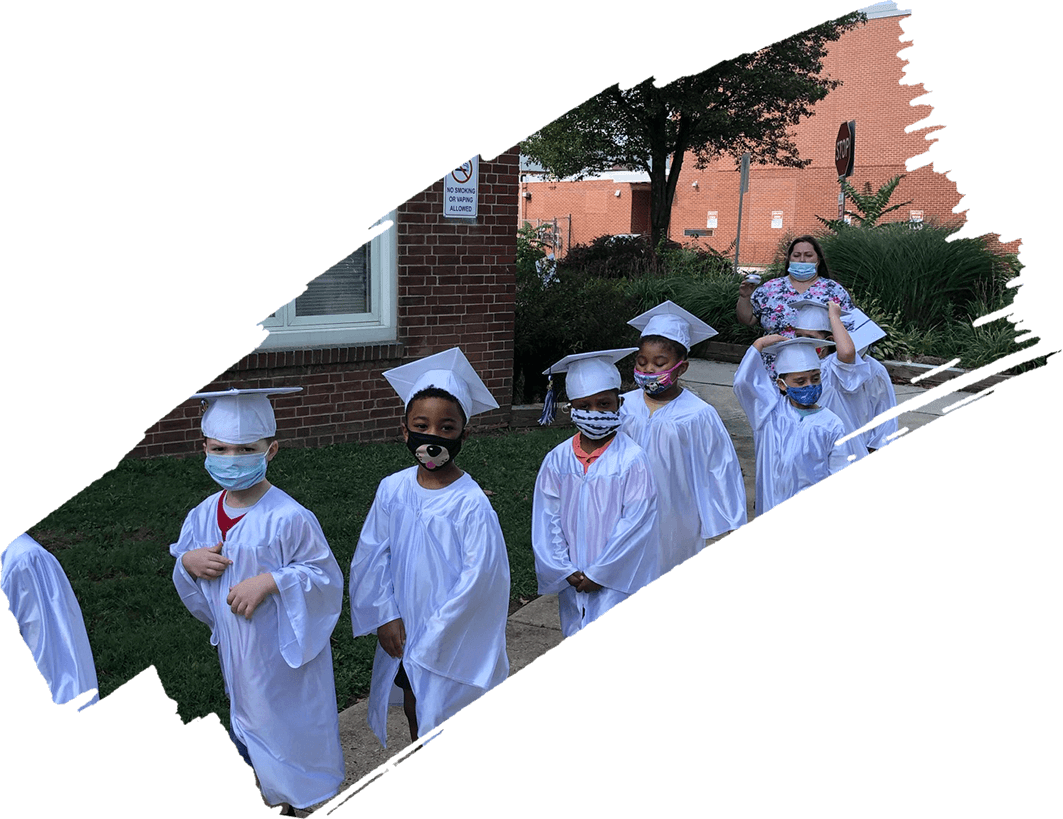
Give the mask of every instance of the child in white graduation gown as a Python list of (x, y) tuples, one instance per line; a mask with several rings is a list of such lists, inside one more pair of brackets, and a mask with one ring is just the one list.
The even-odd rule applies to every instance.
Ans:
[[(854, 438), (837, 447), (836, 443), (850, 431), (838, 416), (817, 404), (822, 392), (820, 359), (815, 349), (833, 342), (804, 338), (788, 339), (775, 333), (758, 339), (746, 352), (735, 375), (734, 392), (746, 414), (753, 432), (756, 463), (756, 514), (763, 514), (800, 491), (847, 466), (850, 461), (866, 455), (866, 449)], [(761, 356), (763, 350), (774, 356), (777, 380), (773, 382)]]
[(742, 526), (747, 520), (745, 485), (733, 443), (716, 409), (677, 382), (689, 366), (688, 356), (691, 346), (716, 334), (712, 327), (669, 300), (628, 322), (642, 332), (633, 375), (640, 388), (625, 394), (620, 411), (623, 431), (647, 451), (658, 484), (662, 574), (702, 550), (708, 540)]
[(498, 406), (459, 349), (455, 348), (383, 373), (405, 403), (404, 438), (418, 464), (381, 480), (351, 562), (350, 589), (351, 615), (354, 635), (378, 634), (368, 706), (368, 723), (384, 747), (387, 739), (386, 713), (390, 702), (401, 697), (413, 740), (428, 733), (445, 720), (507, 678), (509, 665), (504, 643), (510, 588), (508, 555), (496, 513), (479, 485), (454, 461), (468, 433), (466, 425), (471, 416)]
[(551, 367), (545, 374), (566, 373), (566, 389), (577, 434), (549, 451), (538, 473), (533, 496), (532, 537), (539, 594), (557, 593), (562, 632), (568, 637), (659, 576), (659, 550), (656, 482), (646, 452), (619, 429), (620, 374), (614, 363), (638, 348), (630, 348), (571, 355)]
[[(825, 346), (819, 349), (823, 392), (820, 404), (834, 412), (850, 430), (858, 430), (882, 412), (896, 405), (896, 398), (888, 372), (882, 364), (866, 354), (866, 347), (886, 334), (861, 312), (847, 313), (834, 301), (825, 304), (811, 299), (799, 299), (792, 304), (795, 310), (793, 326), (796, 337), (833, 340), (836, 346), (833, 353)], [(897, 431), (897, 419), (893, 418), (857, 436), (869, 451), (885, 446), (891, 434)], [(846, 329), (842, 319), (849, 317), (856, 318), (852, 334)], [(863, 352), (857, 352), (857, 346), (863, 346)]]
[(276, 421), (267, 393), (295, 392), (302, 388), (278, 388), (196, 394), (209, 404), (202, 418), (207, 471), (224, 490), (207, 498), (187, 514), (178, 541), (169, 548), (176, 561), (172, 579), (188, 611), (211, 628), (211, 643), (217, 647), (230, 708), (231, 734), (241, 754), (253, 766), (267, 804), (304, 808), (336, 795), (345, 775), (340, 738), (330, 640), (342, 606), (343, 577), (315, 515), (264, 478), (267, 465), (277, 452)]
[[(84, 693), (98, 688), (96, 670), (81, 610), (67, 577), (57, 559), (26, 533), (8, 545), (0, 558), (0, 586), (18, 623), (21, 636), (31, 651), (34, 661), (49, 686), (54, 703), (63, 704)], [(86, 705), (98, 702), (98, 694), (90, 698)]]

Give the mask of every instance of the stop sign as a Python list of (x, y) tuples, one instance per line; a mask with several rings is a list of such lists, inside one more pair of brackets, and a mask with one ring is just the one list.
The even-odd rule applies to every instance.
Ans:
[(847, 177), (852, 174), (854, 162), (855, 120), (841, 123), (836, 141), (835, 162), (839, 177)]

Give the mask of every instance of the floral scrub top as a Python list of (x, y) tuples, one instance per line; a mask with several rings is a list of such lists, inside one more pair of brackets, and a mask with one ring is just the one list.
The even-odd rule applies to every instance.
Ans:
[[(836, 281), (820, 277), (816, 278), (806, 291), (800, 295), (793, 287), (789, 275), (785, 275), (769, 280), (756, 289), (751, 296), (751, 301), (754, 317), (759, 319), (766, 334), (778, 333), (790, 337), (794, 335), (792, 323), (797, 313), (791, 305), (793, 301), (803, 298), (811, 298), (824, 303), (835, 301), (839, 303), (842, 310), (851, 311), (854, 307), (851, 297), (845, 289)], [(772, 378), (776, 377), (774, 366), (775, 356), (762, 354), (765, 364)], [(851, 325), (846, 323), (847, 329)]]

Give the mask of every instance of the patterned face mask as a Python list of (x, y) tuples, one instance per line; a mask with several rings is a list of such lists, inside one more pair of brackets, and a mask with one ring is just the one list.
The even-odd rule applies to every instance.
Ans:
[(638, 386), (651, 396), (657, 395), (669, 389), (678, 380), (674, 373), (686, 362), (680, 361), (671, 369), (656, 373), (643, 373), (637, 370), (634, 371), (634, 380)]
[(407, 430), (408, 436), (406, 443), (408, 449), (415, 457), (420, 465), (430, 471), (437, 470), (456, 458), (461, 448), (462, 438), (451, 439), (419, 433), (412, 430)]
[(569, 411), (573, 422), (583, 435), (592, 440), (599, 440), (613, 433), (620, 427), (621, 422), (619, 412), (590, 411), (573, 408)]
[(804, 406), (812, 406), (819, 400), (822, 394), (822, 383), (798, 387), (787, 386), (787, 396), (798, 403)]

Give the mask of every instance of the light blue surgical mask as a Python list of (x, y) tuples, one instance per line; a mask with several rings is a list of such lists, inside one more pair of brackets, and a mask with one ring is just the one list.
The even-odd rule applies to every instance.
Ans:
[(788, 268), (788, 272), (791, 277), (798, 281), (807, 281), (815, 277), (817, 274), (818, 263), (808, 262), (791, 262)]
[(216, 483), (226, 490), (241, 490), (250, 488), (264, 479), (267, 467), (267, 452), (230, 456), (206, 454), (205, 468)]

